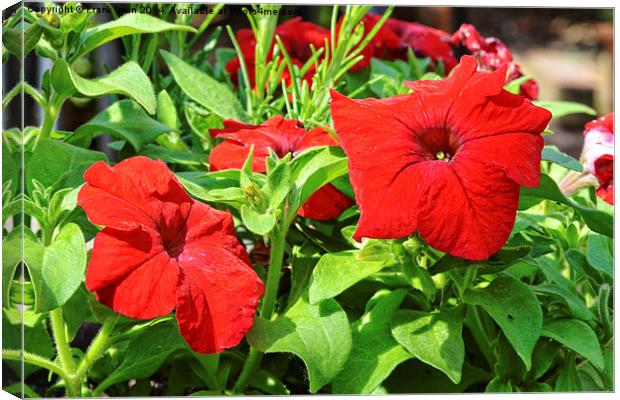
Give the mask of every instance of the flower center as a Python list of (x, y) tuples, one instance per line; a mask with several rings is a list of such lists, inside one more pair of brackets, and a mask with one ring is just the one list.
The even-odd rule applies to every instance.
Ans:
[(180, 255), (184, 247), (185, 242), (184, 238), (184, 234), (182, 235), (176, 234), (178, 235), (171, 235), (166, 238), (162, 238), (164, 239), (163, 244), (166, 251), (171, 258), (175, 258)]
[(418, 143), (425, 151), (429, 160), (434, 160), (448, 162), (452, 160), (458, 151), (459, 145), (457, 136), (449, 129), (442, 127), (438, 128), (433, 128), (417, 134)]

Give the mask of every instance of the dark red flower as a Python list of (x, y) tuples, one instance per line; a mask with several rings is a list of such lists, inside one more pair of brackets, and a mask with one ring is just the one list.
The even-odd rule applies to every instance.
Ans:
[(584, 144), (582, 156), (582, 160), (585, 166), (585, 173), (591, 173), (597, 178), (599, 185), (596, 191), (597, 196), (610, 204), (614, 204), (613, 187), (614, 189), (613, 178), (614, 144), (614, 114), (610, 113), (602, 117), (587, 123), (584, 132)]
[[(447, 73), (457, 64), (450, 45), (450, 34), (418, 23), (389, 18), (362, 52), (365, 57), (350, 70), (354, 71), (369, 66), (371, 58), (375, 58), (388, 60), (407, 59), (407, 49), (412, 48), (417, 55), (423, 57), (429, 57), (435, 62), (440, 61), (444, 63)], [(366, 14), (362, 20), (364, 27), (365, 33), (369, 33), (372, 28), (381, 20), (381, 15), (375, 14)]]
[[(248, 125), (232, 120), (224, 120), (224, 129), (210, 131), (214, 137), (228, 139), (213, 147), (209, 159), (212, 171), (227, 169), (240, 169), (249, 155), (250, 148), (254, 145), (253, 160), (253, 171), (262, 173), (266, 171), (265, 161), (269, 154), (269, 149), (275, 152), (280, 158), (289, 153), (295, 154), (311, 147), (320, 146), (338, 146), (337, 142), (326, 132), (318, 127), (308, 132), (301, 127), (298, 121), (285, 119), (281, 116), (276, 116), (259, 125)], [(344, 210), (352, 205), (353, 201), (329, 184), (317, 191), (303, 204), (298, 213), (302, 217), (319, 220), (328, 220), (338, 217)]]
[(250, 327), (264, 286), (253, 269), (245, 249), (235, 236), (233, 221), (230, 213), (217, 210), (190, 197), (163, 162), (143, 157), (133, 157), (111, 167), (103, 162), (94, 163), (84, 174), (86, 183), (79, 192), (78, 203), (85, 211), (92, 223), (105, 226), (96, 236), (86, 275), (86, 285), (89, 291), (96, 293), (98, 300), (120, 314), (137, 319), (150, 319), (166, 315), (175, 310), (180, 332), (194, 351), (201, 353), (215, 353), (238, 344)]
[[(500, 40), (496, 38), (484, 38), (472, 24), (462, 24), (460, 28), (452, 35), (452, 44), (462, 46), (478, 59), (481, 70), (493, 71), (501, 67), (507, 67), (508, 82), (524, 76), (519, 65), (514, 62), (512, 54), (506, 45)], [(531, 79), (521, 84), (520, 90), (520, 94), (532, 100), (536, 99), (538, 95), (538, 86), (535, 80)]]
[(547, 110), (534, 106), (526, 98), (505, 92), (505, 66), (491, 73), (478, 71), (475, 57), (464, 56), (449, 78), (436, 81), (417, 81), (409, 84), (414, 93), (383, 99), (353, 100), (332, 91), (332, 116), (343, 148), (349, 159), (349, 174), (361, 214), (354, 238), (401, 238), (416, 232), (430, 245), (451, 255), (474, 260), (485, 259), (501, 248), (508, 238), (514, 223), (519, 197), (519, 185), (533, 187), (539, 185), (541, 153), (543, 146), (542, 132), (552, 116)]
[[(312, 57), (311, 45), (318, 49), (324, 47), (325, 40), (329, 38), (329, 30), (313, 23), (301, 20), (301, 16), (285, 21), (285, 22), (277, 26), (275, 34), (279, 36), (293, 63), (301, 68), (306, 61)], [(237, 41), (238, 41), (245, 61), (252, 87), (255, 87), (255, 52), (256, 40), (251, 29), (239, 29), (236, 34)], [(234, 58), (227, 63), (226, 69), (236, 87), (238, 85), (238, 74), (241, 66), (239, 58)], [(290, 83), (290, 74), (286, 68), (283, 78), (286, 82)], [(312, 67), (304, 77), (304, 79), (311, 80), (313, 73)], [(275, 44), (275, 37), (270, 49), (268, 61), (271, 60), (272, 51)]]

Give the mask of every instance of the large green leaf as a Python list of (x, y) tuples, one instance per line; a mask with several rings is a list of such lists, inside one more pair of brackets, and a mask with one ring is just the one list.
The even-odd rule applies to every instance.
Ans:
[(542, 335), (553, 339), (559, 342), (580, 354), (602, 370), (605, 368), (604, 360), (600, 344), (595, 333), (589, 325), (582, 321), (574, 319), (560, 319), (545, 323), (542, 330)]
[(546, 174), (542, 174), (539, 187), (533, 188), (521, 188), (521, 194), (519, 202), (519, 209), (524, 210), (538, 203), (542, 199), (547, 199), (572, 207), (580, 215), (591, 230), (600, 233), (609, 237), (613, 237), (613, 216), (600, 210), (584, 207), (572, 201), (564, 196), (553, 179)]
[(86, 249), (82, 233), (76, 224), (70, 223), (61, 228), (49, 246), (45, 247), (38, 242), (28, 236), (24, 236), (24, 258), (35, 292), (35, 311), (40, 313), (61, 307), (68, 301), (78, 288), (83, 280), (86, 266)]
[(99, 385), (93, 395), (94, 396), (100, 395), (105, 389), (114, 384), (132, 379), (138, 379), (148, 377), (155, 373), (168, 357), (175, 351), (187, 348), (186, 344), (180, 335), (176, 326), (171, 323), (160, 323), (150, 327), (130, 344), (120, 366)]
[(392, 337), (390, 330), (390, 320), (406, 296), (406, 290), (399, 289), (380, 298), (371, 309), (352, 325), (353, 346), (349, 357), (343, 369), (337, 376), (332, 384), (332, 392), (346, 394), (370, 394), (387, 378), (397, 365), (413, 357)]
[(236, 96), (228, 86), (217, 81), (205, 73), (190, 65), (172, 53), (162, 50), (161, 54), (169, 68), (175, 80), (184, 93), (199, 104), (223, 118), (229, 118), (239, 120), (245, 120), (245, 113), (241, 104)]
[(3, 239), (2, 244), (2, 303), (5, 308), (9, 308), (10, 304), (9, 294), (12, 281), (16, 271), (17, 266), (22, 258), (22, 243), (21, 228), (18, 227), (10, 232), (7, 237)]
[(121, 94), (132, 98), (146, 109), (150, 114), (154, 114), (156, 110), (156, 97), (151, 83), (148, 77), (137, 63), (133, 62), (129, 62), (124, 64), (107, 75), (96, 79), (87, 79), (80, 76), (69, 66), (65, 60), (59, 58), (54, 64), (51, 74), (51, 80), (55, 90), (63, 97), (73, 96), (78, 94), (87, 97), (98, 97), (107, 94)]
[(333, 298), (358, 282), (379, 271), (385, 266), (386, 260), (377, 259), (371, 260), (364, 260), (362, 252), (355, 250), (350, 250), (337, 253), (328, 253), (322, 256), (315, 268), (310, 281), (309, 292), (309, 297), (310, 303), (314, 304), (329, 298)]
[(148, 116), (141, 107), (131, 100), (126, 99), (114, 103), (85, 124), (79, 127), (75, 132), (75, 136), (74, 140), (85, 137), (92, 138), (100, 134), (107, 133), (116, 138), (125, 140), (131, 144), (136, 151), (153, 141), (160, 135), (174, 130), (174, 129), (157, 121)]
[(414, 356), (424, 362), (442, 371), (456, 384), (460, 383), (464, 361), (465, 349), (462, 334), (462, 330), (464, 314), (462, 307), (452, 307), (441, 311), (428, 313), (410, 310), (402, 310), (395, 313), (392, 319), (392, 333), (395, 339)]
[(279, 319), (271, 321), (258, 318), (247, 335), (247, 340), (253, 348), (266, 353), (282, 352), (295, 354), (301, 358), (307, 367), (311, 394), (315, 392), (328, 383), (341, 371), (349, 355), (352, 343), (350, 326), (346, 314), (337, 302), (331, 299), (313, 305), (308, 302), (307, 294), (303, 294)]
[(463, 298), (466, 303), (481, 306), (498, 324), (529, 370), (530, 369), (532, 352), (541, 332), (543, 319), (541, 307), (536, 297), (527, 285), (513, 278), (501, 276), (491, 282), (487, 287), (480, 289), (468, 289), (465, 293)]
[(54, 187), (54, 189), (59, 189), (79, 186), (84, 182), (83, 177), (84, 171), (97, 161), (107, 161), (106, 155), (101, 152), (84, 149), (67, 143), (52, 139), (41, 139), (37, 145), (29, 161), (26, 171), (26, 187), (31, 194), (33, 188), (32, 180), (35, 179), (45, 187)]
[(123, 36), (144, 33), (155, 33), (173, 30), (182, 30), (192, 32), (196, 31), (193, 27), (172, 24), (167, 22), (163, 19), (154, 17), (144, 13), (129, 13), (116, 20), (98, 25), (85, 31), (81, 36), (78, 51), (73, 55), (72, 59), (76, 59), (82, 56), (96, 48), (110, 41)]

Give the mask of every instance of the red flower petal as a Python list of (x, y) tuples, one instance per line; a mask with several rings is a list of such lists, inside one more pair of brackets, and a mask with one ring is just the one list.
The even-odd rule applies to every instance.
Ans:
[(354, 204), (353, 200), (348, 197), (335, 188), (332, 184), (327, 184), (312, 194), (304, 204), (303, 204), (298, 213), (302, 217), (317, 220), (330, 220), (338, 217), (346, 209)]
[(419, 185), (425, 188), (418, 216), (418, 232), (425, 241), (437, 249), (455, 256), (473, 260), (483, 260), (500, 249), (505, 243), (509, 236), (513, 226), (519, 198), (519, 185), (506, 177), (503, 170), (463, 151), (456, 155), (451, 165), (445, 162), (430, 162), (426, 170), (426, 176)]
[(139, 230), (131, 231), (123, 231), (107, 228), (98, 233), (86, 274), (86, 283), (88, 290), (96, 292), (98, 300), (120, 314), (139, 319), (149, 319), (168, 314), (172, 311), (176, 302), (175, 293), (178, 280), (178, 267), (175, 261), (171, 259), (156, 236), (152, 232)]
[(181, 334), (193, 350), (200, 353), (215, 353), (238, 344), (252, 325), (259, 298), (263, 294), (264, 286), (253, 270), (231, 252), (219, 247), (193, 243), (186, 246), (186, 251), (178, 258), (182, 271), (177, 291), (177, 305), (176, 316)]
[(140, 156), (122, 161), (113, 168), (102, 162), (94, 163), (84, 174), (86, 183), (78, 194), (78, 204), (82, 207), (93, 224), (102, 225), (119, 229), (133, 229), (139, 225), (147, 226), (156, 229), (160, 215), (160, 208), (161, 202), (171, 202), (179, 204), (192, 201), (180, 184), (163, 162)]

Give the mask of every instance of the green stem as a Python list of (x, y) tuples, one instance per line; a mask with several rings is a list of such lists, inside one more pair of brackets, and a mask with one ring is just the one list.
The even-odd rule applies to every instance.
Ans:
[(105, 321), (97, 335), (89, 347), (84, 357), (81, 361), (77, 369), (76, 375), (76, 379), (81, 382), (90, 368), (103, 354), (108, 348), (111, 343), (111, 335), (118, 319), (119, 315), (110, 318)]
[(476, 306), (472, 305), (467, 305), (467, 317), (466, 324), (489, 366), (492, 369), (495, 364), (495, 357), (492, 351), (490, 340), (485, 330)]
[[(281, 230), (276, 227), (272, 232), (272, 243), (265, 294), (259, 312), (260, 317), (267, 320), (271, 319), (274, 313), (277, 297), (281, 272), (287, 228)], [(235, 393), (241, 393), (246, 387), (254, 373), (258, 368), (263, 357), (263, 353), (255, 349), (251, 349), (240, 374), (234, 387)], [(286, 221), (287, 217), (282, 219)]]
[(32, 353), (24, 352), (20, 350), (13, 350), (7, 349), (2, 351), (2, 356), (3, 360), (7, 360), (22, 361), (26, 363), (46, 369), (56, 374), (62, 378), (62, 379), (67, 380), (67, 376), (64, 370), (57, 365), (52, 361)]
[(78, 397), (80, 394), (80, 383), (75, 379), (75, 365), (66, 332), (65, 322), (62, 313), (62, 309), (58, 308), (49, 312), (52, 328), (52, 332), (56, 346), (58, 356), (61, 366), (65, 373), (65, 377), (67, 394), (70, 397)]

